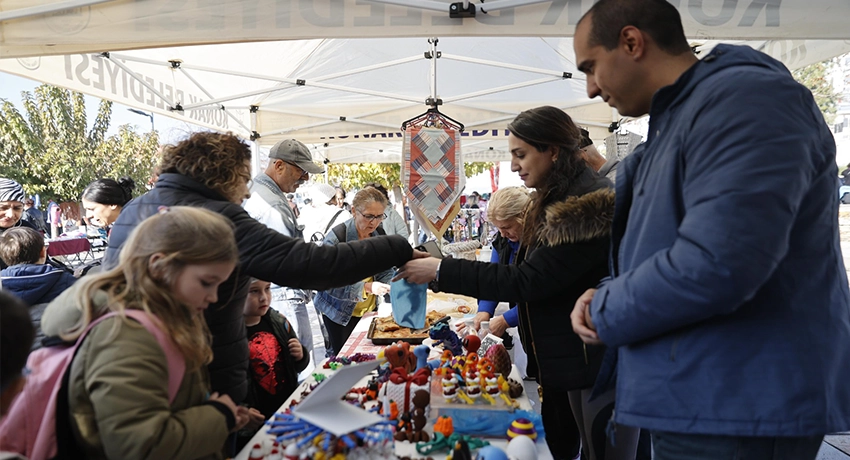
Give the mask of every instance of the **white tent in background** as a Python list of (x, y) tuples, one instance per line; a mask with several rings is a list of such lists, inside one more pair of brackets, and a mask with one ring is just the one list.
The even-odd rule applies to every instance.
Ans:
[[(620, 117), (602, 102), (586, 98), (583, 75), (576, 70), (570, 36), (579, 17), (593, 3), (589, 0), (496, 0), (477, 5), (475, 18), (450, 18), (448, 1), (410, 0), (219, 0), (200, 2), (172, 2), (165, 0), (0, 0), (0, 70), (94, 95), (137, 108), (179, 118), (214, 129), (229, 130), (267, 146), (290, 136), (315, 146), (314, 156), (337, 162), (398, 162), (401, 148), (400, 123), (421, 113), (438, 98), (441, 111), (464, 124), (463, 150), (468, 161), (493, 161), (506, 158), (505, 126), (520, 110), (548, 103), (563, 108), (600, 140)], [(850, 51), (849, 3), (842, 0), (807, 2), (800, 0), (671, 0), (680, 9), (688, 34), (700, 49), (709, 49), (719, 41), (744, 40), (795, 68)]]

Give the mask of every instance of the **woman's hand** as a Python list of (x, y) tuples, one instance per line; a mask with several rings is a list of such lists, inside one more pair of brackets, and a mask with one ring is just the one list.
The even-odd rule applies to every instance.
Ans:
[(577, 301), (573, 311), (570, 316), (572, 326), (574, 331), (581, 339), (584, 343), (594, 345), (602, 344), (596, 332), (592, 319), (590, 311), (590, 304), (597, 289), (588, 289)]
[(378, 296), (382, 296), (390, 292), (391, 286), (387, 284), (379, 282), (366, 283), (367, 290), (373, 294)]
[(508, 325), (503, 315), (498, 315), (489, 320), (490, 333), (497, 337), (501, 337), (505, 332), (508, 327)]
[(411, 283), (420, 284), (427, 283), (436, 279), (436, 272), (441, 260), (433, 257), (411, 260), (399, 269), (393, 281), (404, 279)]
[[(483, 321), (490, 321), (491, 317), (490, 313), (486, 312), (478, 312), (473, 318), (473, 324), (472, 328), (477, 332), (480, 328), (480, 323)], [(463, 331), (465, 328), (465, 323), (462, 321), (457, 324), (458, 331)]]
[(298, 339), (290, 338), (287, 344), (291, 355), (296, 361), (300, 361), (304, 357), (302, 344), (300, 343)]

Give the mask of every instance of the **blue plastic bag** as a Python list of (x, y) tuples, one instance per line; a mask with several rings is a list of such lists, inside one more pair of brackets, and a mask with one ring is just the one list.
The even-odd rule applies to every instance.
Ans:
[(422, 329), (425, 325), (427, 301), (427, 284), (414, 284), (402, 279), (391, 283), (391, 300), (393, 316), (396, 323), (400, 326), (415, 329)]

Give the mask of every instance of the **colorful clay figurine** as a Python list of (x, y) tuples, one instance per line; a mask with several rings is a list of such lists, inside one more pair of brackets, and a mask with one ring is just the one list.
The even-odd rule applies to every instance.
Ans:
[(508, 460), (508, 456), (505, 452), (498, 448), (493, 446), (485, 446), (476, 452), (475, 460)]
[(476, 353), (480, 347), (481, 341), (479, 337), (475, 335), (468, 335), (462, 339), (462, 345), (464, 349), (465, 349), (467, 353)]
[(420, 345), (414, 348), (413, 353), (417, 360), (416, 365), (416, 371), (428, 367), (427, 360), (430, 353), (431, 348), (426, 345)]
[(406, 372), (411, 373), (415, 371), (417, 367), (416, 357), (410, 349), (410, 344), (406, 342), (397, 342), (389, 346), (388, 346), (378, 355), (378, 359), (385, 359), (389, 364), (390, 370), (400, 367), (406, 370)]
[(437, 346), (442, 345), (446, 349), (451, 351), (454, 356), (462, 355), (463, 351), (461, 343), (459, 338), (455, 332), (451, 328), (448, 324), (441, 322), (432, 326), (429, 332), (429, 337), (434, 341), (434, 345)]
[(430, 404), (430, 395), (429, 391), (419, 390), (414, 393), (413, 402), (414, 407), (411, 413), (406, 413), (403, 417), (403, 422), (395, 436), (395, 441), (422, 442), (427, 442), (430, 438), (428, 434), (424, 429), (427, 422), (427, 418), (425, 414), (425, 408)]
[(518, 436), (509, 442), (506, 451), (508, 457), (512, 460), (537, 460), (537, 451), (535, 441), (526, 436)]
[(433, 429), (434, 433), (440, 433), (447, 437), (454, 433), (453, 422), (452, 418), (448, 416), (441, 416), (435, 421)]
[(446, 456), (446, 460), (472, 460), (472, 458), (469, 445), (462, 439), (460, 439), (455, 442), (451, 453)]
[(512, 422), (506, 433), (509, 440), (519, 436), (526, 436), (533, 440), (537, 438), (537, 433), (532, 422), (525, 418), (518, 418)]

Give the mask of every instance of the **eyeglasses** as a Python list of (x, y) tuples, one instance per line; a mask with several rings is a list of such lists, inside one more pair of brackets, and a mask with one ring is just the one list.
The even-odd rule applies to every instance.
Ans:
[(358, 210), (357, 212), (360, 213), (363, 218), (367, 219), (370, 223), (376, 221), (374, 220), (382, 221), (386, 219), (387, 217), (386, 213), (380, 214), (382, 215), (377, 215), (365, 214)]
[(309, 177), (309, 173), (307, 171), (296, 164), (287, 162), (289, 164), (295, 167), (299, 170), (300, 170), (300, 178)]

